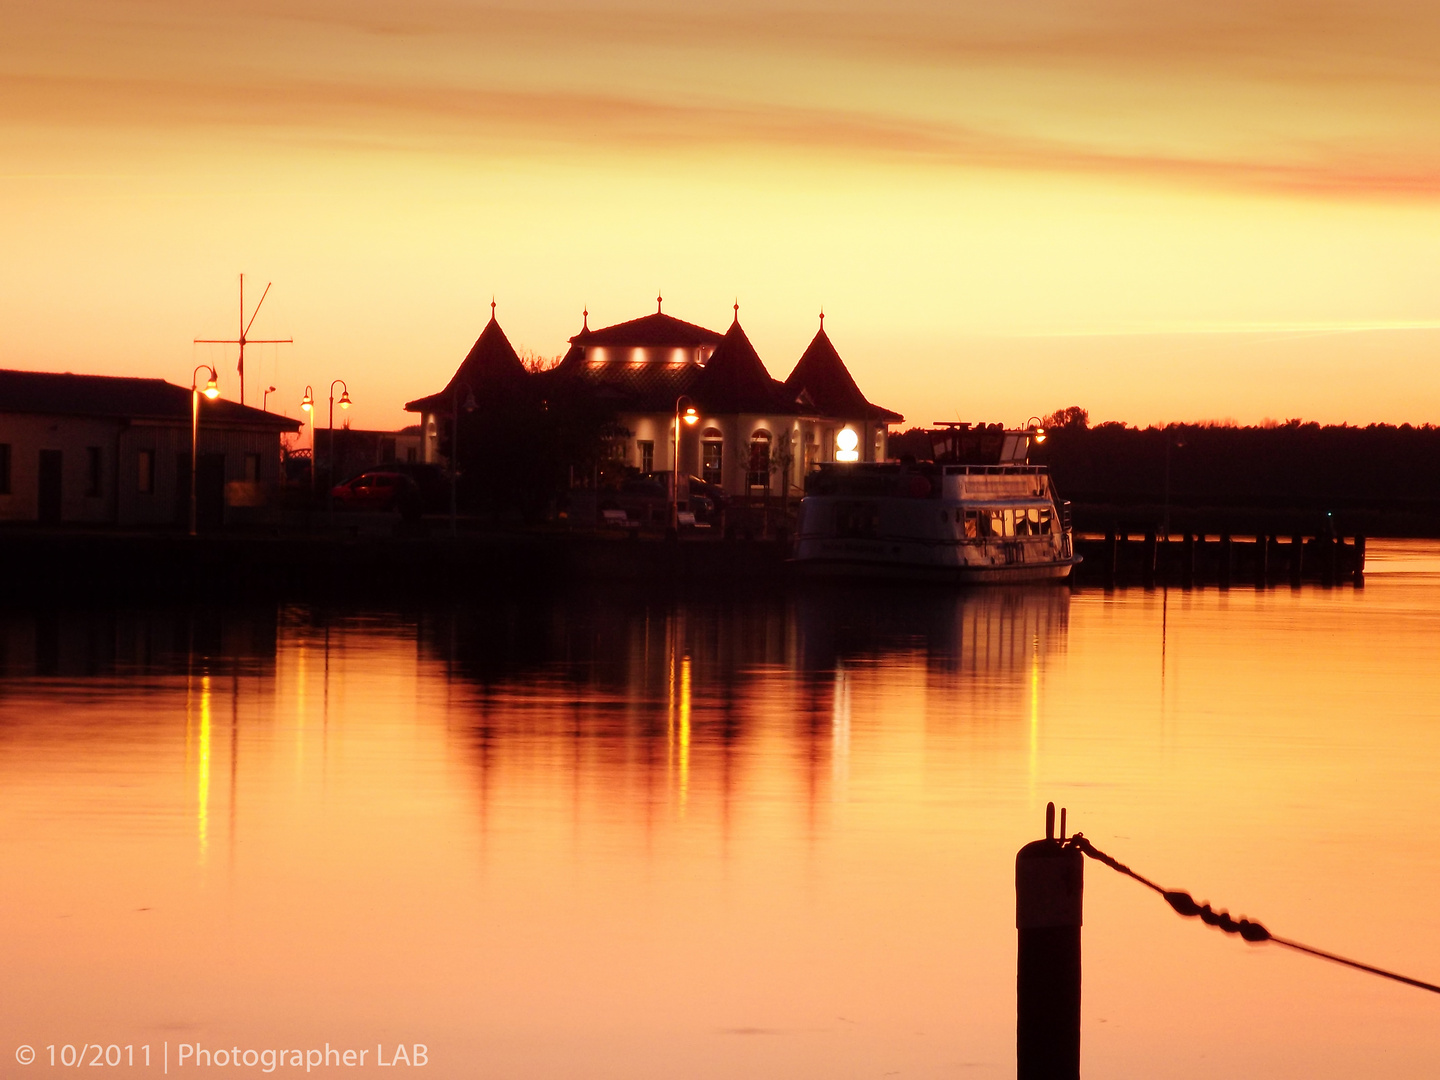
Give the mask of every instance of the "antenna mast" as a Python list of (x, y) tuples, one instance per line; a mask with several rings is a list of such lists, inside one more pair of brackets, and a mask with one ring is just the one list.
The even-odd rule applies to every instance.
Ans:
[(239, 361), (237, 366), (240, 382), (240, 405), (245, 403), (245, 390), (244, 353), (246, 344), (268, 344), (293, 343), (293, 339), (249, 339), (247, 335), (270, 288), (272, 283), (268, 283), (248, 322), (245, 318), (244, 307), (244, 277), (243, 272), (240, 276), (239, 299), (239, 334), (237, 339), (194, 339), (195, 343), (235, 344), (239, 345)]

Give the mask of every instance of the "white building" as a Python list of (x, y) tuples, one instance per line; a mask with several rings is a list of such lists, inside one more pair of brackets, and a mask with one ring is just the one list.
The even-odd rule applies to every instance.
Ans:
[[(162, 380), (0, 370), (0, 521), (151, 526), (187, 523), (189, 510), (192, 391)], [(299, 430), (299, 422), (220, 399), (209, 401), (202, 396), (198, 432), (197, 510), (201, 525), (211, 527), (259, 516), (272, 501), (280, 480), (280, 434)]]
[(405, 406), (422, 415), (424, 460), (441, 461), (440, 440), (468, 395), (485, 393), (488, 385), (515, 386), (532, 379), (549, 398), (568, 393), (595, 396), (610, 405), (628, 436), (620, 449), (625, 463), (644, 473), (675, 469), (677, 415), (694, 408), (695, 419), (679, 425), (679, 472), (719, 486), (731, 497), (798, 494), (808, 471), (825, 460), (884, 460), (889, 425), (904, 418), (865, 399), (822, 327), (784, 383), (771, 377), (739, 324), (737, 304), (734, 323), (724, 334), (658, 312), (637, 319), (592, 331), (587, 318), (558, 366), (548, 371), (528, 373), (493, 317), (444, 390)]

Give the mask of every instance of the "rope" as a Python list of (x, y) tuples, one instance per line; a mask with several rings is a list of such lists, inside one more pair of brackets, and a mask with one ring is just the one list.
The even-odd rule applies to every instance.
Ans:
[(1190, 893), (1177, 890), (1167, 890), (1092, 845), (1082, 834), (1077, 832), (1065, 842), (1068, 846), (1159, 893), (1178, 914), (1185, 917), (1199, 917), (1205, 924), (1221, 929), (1224, 933), (1237, 934), (1248, 942), (1257, 944), (1269, 941), (1288, 948), (1435, 993), (1440, 993), (1439, 986), (1366, 964), (1274, 935), (1260, 923), (1244, 918), (1234, 919), (1225, 911), (1215, 911), (1210, 904), (1197, 904)]

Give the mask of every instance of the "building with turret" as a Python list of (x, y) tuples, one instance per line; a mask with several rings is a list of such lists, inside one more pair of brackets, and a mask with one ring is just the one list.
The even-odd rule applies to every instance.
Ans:
[(443, 390), (408, 403), (406, 409), (420, 413), (424, 460), (444, 463), (442, 450), (458, 417), (480, 394), (510, 394), (525, 383), (550, 398), (582, 394), (611, 410), (624, 434), (613, 447), (620, 460), (640, 473), (667, 472), (677, 467), (681, 476), (694, 475), (734, 496), (786, 495), (802, 492), (805, 474), (825, 460), (884, 461), (889, 426), (904, 417), (871, 403), (859, 389), (822, 325), (786, 381), (773, 379), (740, 324), (738, 303), (730, 329), (722, 333), (666, 315), (658, 301), (656, 313), (603, 328), (588, 328), (588, 311), (559, 364), (546, 371), (528, 372), (493, 316)]

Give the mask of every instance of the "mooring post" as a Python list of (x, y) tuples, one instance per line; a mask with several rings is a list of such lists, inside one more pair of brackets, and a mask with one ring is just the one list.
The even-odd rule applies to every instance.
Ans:
[(1143, 587), (1148, 590), (1153, 590), (1156, 584), (1157, 540), (1156, 530), (1152, 527), (1146, 530), (1144, 541), (1142, 572)]
[(1255, 579), (1257, 588), (1263, 590), (1266, 586), (1268, 581), (1269, 539), (1266, 534), (1262, 533), (1256, 537), (1256, 563), (1255, 568), (1256, 574)]
[(1301, 583), (1304, 570), (1304, 538), (1300, 533), (1292, 534), (1292, 539), (1290, 547), (1290, 575), (1292, 587), (1298, 587)]
[(1065, 826), (1063, 809), (1060, 838), (1055, 838), (1055, 804), (1046, 805), (1046, 838), (1026, 844), (1016, 857), (1017, 993), (1017, 1080), (1078, 1080), (1080, 1069), (1081, 935), (1083, 903), (1083, 856), (1079, 850), (1063, 846)]
[(1219, 543), (1219, 568), (1218, 581), (1220, 589), (1225, 590), (1230, 589), (1232, 568), (1232, 538), (1228, 531), (1221, 533)]
[(1194, 536), (1187, 528), (1182, 544), (1182, 552), (1181, 583), (1183, 588), (1188, 589), (1193, 587), (1195, 583), (1196, 557), (1196, 541)]
[(1114, 589), (1116, 584), (1118, 553), (1118, 543), (1115, 529), (1110, 529), (1106, 534), (1105, 540), (1106, 560), (1104, 584), (1105, 591), (1110, 591)]
[(1353, 550), (1353, 583), (1356, 588), (1364, 587), (1364, 573), (1366, 538), (1363, 534), (1357, 534), (1354, 539)]

